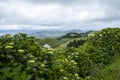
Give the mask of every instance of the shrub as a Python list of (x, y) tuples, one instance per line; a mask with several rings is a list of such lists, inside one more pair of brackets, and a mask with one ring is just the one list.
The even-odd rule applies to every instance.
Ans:
[[(44, 54), (40, 54), (42, 50), (41, 49), (35, 42), (34, 39), (34, 37), (27, 37), (27, 35), (22, 33), (18, 33), (20, 34), (17, 34), (13, 36), (12, 36), (9, 34), (4, 35), (0, 37), (0, 74), (1, 74), (0, 76), (2, 80), (6, 80), (10, 79), (15, 80), (23, 79), (21, 80), (36, 79), (37, 77), (41, 77), (40, 78), (45, 76), (45, 71), (43, 67), (39, 65), (43, 64), (44, 59), (43, 58)], [(40, 69), (43, 72), (41, 73), (40, 74)]]
[[(57, 52), (52, 49), (48, 49), (42, 48), (36, 43), (34, 37), (29, 37), (25, 34), (24, 33), (20, 33), (18, 34), (14, 34), (16, 35), (12, 36), (8, 34), (4, 35), (0, 37), (0, 76), (1, 80), (63, 80), (74, 79), (78, 80), (79, 78), (79, 76), (77, 72), (77, 66), (75, 61), (70, 59), (68, 59), (65, 57), (65, 53), (60, 54), (62, 53), (59, 51), (57, 51)], [(68, 61), (70, 60), (71, 62)]]
[(75, 40), (73, 41), (68, 43), (67, 46), (68, 48), (75, 47), (77, 48), (83, 45), (86, 41), (87, 40)]
[(120, 28), (106, 28), (108, 29), (104, 29), (96, 33), (95, 34), (94, 36), (90, 36), (88, 39), (89, 46), (90, 45), (92, 45), (100, 50), (101, 50), (108, 55), (105, 57), (110, 60), (111, 60), (112, 56), (116, 55), (114, 54), (119, 54), (120, 52), (120, 45), (119, 47), (120, 43)]

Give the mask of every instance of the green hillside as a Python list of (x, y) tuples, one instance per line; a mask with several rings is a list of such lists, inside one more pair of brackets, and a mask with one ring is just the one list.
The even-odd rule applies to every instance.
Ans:
[(120, 55), (116, 55), (114, 58), (114, 60), (110, 63), (112, 64), (110, 64), (103, 69), (99, 71), (98, 72), (97, 74), (93, 76), (92, 80), (120, 80)]
[(74, 41), (74, 40), (78, 41), (76, 40), (86, 40), (86, 37), (82, 37), (78, 38), (65, 38), (61, 40), (67, 40), (65, 41), (67, 42), (63, 43), (57, 47), (55, 48), (66, 48), (69, 43)]
[[(0, 36), (0, 80), (120, 80), (120, 52), (120, 28), (107, 28), (100, 31), (94, 33), (94, 35), (91, 35), (87, 37), (71, 38), (63, 38), (59, 40), (60, 39), (51, 38), (39, 39), (35, 39), (35, 37), (31, 36), (27, 36), (26, 34), (22, 33), (17, 34), (13, 35), (7, 34)], [(68, 43), (72, 42), (73, 44), (77, 44), (76, 41), (82, 40), (86, 40), (84, 44), (81, 44), (77, 47), (74, 46), (70, 47), (66, 47)], [(52, 48), (45, 48), (42, 46), (46, 43), (50, 44)], [(76, 40), (75, 42), (73, 41)]]

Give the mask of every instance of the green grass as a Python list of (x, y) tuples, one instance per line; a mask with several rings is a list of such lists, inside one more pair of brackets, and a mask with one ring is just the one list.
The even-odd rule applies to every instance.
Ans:
[(96, 75), (94, 79), (91, 80), (120, 80), (120, 55), (117, 55), (114, 57), (114, 61), (109, 65), (104, 68), (105, 69), (100, 70), (100, 72)]
[(68, 43), (73, 41), (76, 40), (80, 40), (81, 39), (86, 40), (86, 37), (82, 37), (84, 38), (66, 38), (62, 39), (67, 41), (56, 48), (56, 49), (61, 48), (66, 48)]

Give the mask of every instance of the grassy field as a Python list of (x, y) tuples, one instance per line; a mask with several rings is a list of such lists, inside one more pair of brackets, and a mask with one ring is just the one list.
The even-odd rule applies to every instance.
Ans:
[(74, 40), (78, 40), (82, 39), (85, 40), (86, 38), (87, 37), (84, 37), (80, 38), (66, 38), (62, 40), (66, 40), (66, 42), (55, 48), (57, 49), (62, 48), (66, 48), (68, 43), (74, 41)]

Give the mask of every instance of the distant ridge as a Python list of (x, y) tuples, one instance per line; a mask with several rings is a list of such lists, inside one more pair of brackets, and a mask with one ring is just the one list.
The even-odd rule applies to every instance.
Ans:
[(9, 34), (13, 35), (19, 33), (26, 33), (27, 35), (31, 35), (36, 37), (39, 38), (52, 37), (58, 37), (67, 33), (73, 32), (80, 33), (84, 32), (85, 31), (74, 29), (70, 30), (0, 30), (0, 35)]

